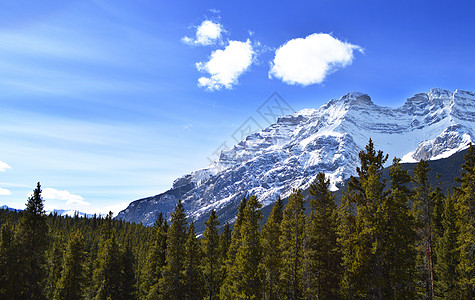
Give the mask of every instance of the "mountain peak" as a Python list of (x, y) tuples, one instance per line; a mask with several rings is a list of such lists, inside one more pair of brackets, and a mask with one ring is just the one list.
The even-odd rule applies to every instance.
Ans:
[(350, 92), (339, 99), (335, 99), (331, 100), (328, 104), (338, 104), (342, 103), (351, 106), (370, 106), (374, 105), (369, 95), (359, 92)]
[(392, 108), (375, 105), (367, 94), (356, 92), (349, 93), (338, 99), (334, 99), (317, 109), (302, 110), (291, 115), (280, 117), (276, 123), (261, 131), (250, 135), (231, 149), (223, 151), (216, 165), (221, 168), (209, 167), (184, 176), (175, 182), (171, 190), (155, 196), (133, 202), (129, 208), (119, 213), (118, 218), (152, 225), (159, 211), (169, 214), (180, 197), (191, 218), (196, 221), (201, 220), (213, 209), (220, 213), (220, 221), (223, 225), (235, 211), (237, 203), (246, 195), (255, 195), (264, 206), (271, 204), (279, 196), (286, 198), (294, 188), (306, 188), (315, 178), (318, 172), (323, 171), (331, 181), (331, 187), (336, 190), (337, 184), (355, 175), (359, 152), (364, 148), (370, 138), (373, 140), (375, 147), (392, 156), (400, 157), (406, 162), (422, 159), (437, 159), (449, 156), (466, 148), (469, 143), (475, 140), (475, 94), (471, 92), (459, 91), (452, 92), (441, 89), (433, 89), (428, 92), (417, 94), (407, 100), (403, 107)]

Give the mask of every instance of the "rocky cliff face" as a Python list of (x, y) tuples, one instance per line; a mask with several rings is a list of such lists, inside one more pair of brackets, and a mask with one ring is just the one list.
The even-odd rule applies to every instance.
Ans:
[(401, 157), (405, 162), (413, 162), (422, 159), (437, 159), (447, 157), (466, 148), (475, 136), (475, 93), (457, 90), (453, 92), (440, 89), (434, 89), (427, 93), (417, 94), (407, 100), (401, 108), (391, 108), (378, 106), (373, 103), (368, 95), (354, 92), (330, 101), (318, 109), (305, 109), (290, 115), (280, 117), (276, 123), (257, 133), (250, 135), (230, 149), (222, 151), (220, 158), (211, 166), (191, 173), (175, 180), (171, 189), (161, 194), (132, 202), (127, 209), (120, 212), (117, 218), (152, 226), (160, 210), (169, 216), (178, 199), (182, 198), (187, 214), (191, 219), (196, 220), (208, 215), (211, 210), (215, 209), (221, 217), (221, 224), (234, 218), (236, 208), (243, 196), (256, 195), (263, 206), (271, 204), (279, 195), (286, 198), (294, 188), (306, 188), (312, 182), (319, 171), (325, 172), (331, 179), (333, 189), (337, 189), (339, 183), (353, 175), (358, 164), (358, 154), (371, 138), (377, 148), (393, 156)]

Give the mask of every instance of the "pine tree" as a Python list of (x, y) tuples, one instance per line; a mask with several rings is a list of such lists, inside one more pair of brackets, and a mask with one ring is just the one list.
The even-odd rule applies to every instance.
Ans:
[(361, 265), (357, 263), (356, 249), (360, 247), (358, 239), (358, 232), (360, 232), (361, 228), (357, 228), (356, 215), (357, 215), (355, 201), (356, 203), (356, 198), (355, 193), (346, 191), (343, 194), (338, 210), (338, 216), (337, 220), (338, 226), (337, 237), (337, 241), (342, 257), (341, 256), (342, 262), (341, 264), (343, 272), (341, 276), (339, 293), (343, 299), (360, 299), (366, 292), (365, 282), (361, 279), (365, 279), (359, 274), (362, 270)]
[(18, 239), (21, 259), (19, 269), (19, 276), (22, 280), (22, 298), (41, 299), (45, 298), (44, 291), (46, 272), (46, 252), (49, 242), (49, 228), (46, 219), (43, 202), (41, 195), (41, 186), (38, 181), (36, 189), (33, 192), (32, 196), (28, 198), (26, 208), (23, 212), (18, 229)]
[(194, 225), (195, 224), (191, 223), (188, 232), (188, 236), (185, 247), (185, 260), (184, 264), (185, 272), (186, 299), (190, 300), (195, 299), (203, 299), (203, 275), (200, 268), (202, 255), (200, 246), (200, 242), (196, 236)]
[(458, 264), (458, 259), (459, 257), (456, 245), (457, 243), (457, 238), (456, 217), (454, 205), (455, 197), (449, 196), (445, 197), (444, 210), (442, 216), (442, 225), (443, 233), (438, 240), (437, 247), (437, 262), (435, 270), (437, 277), (436, 286), (437, 298), (444, 299), (456, 299), (458, 298), (456, 269)]
[(303, 239), (304, 223), (305, 219), (303, 206), (304, 202), (302, 194), (300, 190), (294, 190), (289, 198), (288, 203), (283, 212), (283, 219), (281, 225), (280, 249), (282, 254), (282, 268), (280, 277), (284, 295), (289, 299), (300, 299), (303, 294)]
[[(385, 284), (384, 255), (384, 248), (385, 244), (384, 233), (385, 228), (383, 216), (384, 212), (383, 205), (387, 192), (384, 191), (387, 182), (382, 177), (382, 171), (384, 164), (387, 160), (388, 156), (384, 155), (382, 151), (375, 151), (371, 138), (364, 151), (359, 152), (361, 167), (357, 167), (358, 177), (351, 177), (349, 184), (349, 190), (347, 208), (348, 211), (349, 206), (356, 205), (356, 216), (354, 220), (356, 230), (352, 231), (352, 236), (348, 237), (352, 244), (352, 252), (348, 252), (348, 248), (344, 250), (344, 255), (351, 255), (343, 258), (344, 264), (348, 267), (344, 271), (342, 286), (348, 289), (345, 293), (352, 289), (356, 296), (364, 298), (369, 297), (379, 299), (383, 299)], [(355, 280), (352, 282), (347, 282), (351, 278)], [(340, 234), (340, 238), (345, 234)]]
[(45, 292), (48, 299), (53, 299), (57, 288), (57, 284), (61, 278), (61, 274), (63, 266), (63, 258), (64, 246), (60, 235), (56, 234), (53, 240), (54, 240), (53, 245), (50, 250), (48, 254), (48, 276), (47, 276)]
[(95, 271), (94, 272), (94, 278), (96, 294), (95, 299), (99, 300), (112, 299), (124, 299), (122, 291), (122, 273), (123, 269), (122, 262), (122, 252), (113, 232), (110, 238), (103, 242), (97, 258)]
[(122, 266), (122, 270), (121, 277), (122, 285), (121, 289), (122, 293), (122, 299), (137, 299), (137, 286), (135, 272), (135, 268), (136, 260), (130, 244), (127, 244), (124, 250), (121, 254), (122, 254), (121, 260)]
[(247, 200), (244, 196), (239, 206), (238, 211), (232, 232), (231, 241), (228, 247), (228, 250), (226, 254), (226, 260), (224, 266), (226, 276), (220, 289), (220, 299), (234, 299), (233, 294), (236, 289), (237, 275), (235, 269), (236, 254), (242, 243), (241, 234), (241, 229), (244, 217), (244, 212), (247, 204)]
[(227, 222), (224, 226), (222, 232), (219, 237), (219, 250), (220, 258), (223, 263), (222, 264), (222, 268), (226, 266), (225, 265), (224, 262), (228, 259), (227, 254), (231, 243), (232, 235), (232, 231), (230, 227), (230, 224)]
[(435, 258), (434, 260), (435, 253), (434, 249), (435, 237), (433, 225), (434, 207), (430, 194), (431, 192), (428, 180), (429, 165), (427, 161), (421, 160), (414, 169), (414, 176), (413, 180), (415, 184), (413, 206), (416, 221), (418, 227), (417, 231), (419, 238), (419, 242), (418, 249), (419, 253), (418, 264), (418, 269), (421, 285), (419, 293), (426, 299), (434, 299), (435, 295), (434, 284), (435, 280), (434, 265)]
[(305, 295), (307, 299), (332, 299), (337, 297), (340, 278), (340, 273), (341, 255), (338, 248), (337, 241), (337, 215), (334, 197), (329, 189), (330, 183), (329, 179), (325, 179), (325, 173), (319, 172), (315, 181), (309, 187), (311, 211), (305, 226), (305, 247), (304, 251), (305, 263)]
[(167, 232), (167, 241), (166, 264), (163, 271), (163, 276), (160, 280), (159, 284), (163, 299), (184, 299), (186, 289), (183, 275), (184, 269), (185, 252), (183, 250), (185, 246), (187, 238), (187, 221), (183, 205), (180, 199), (179, 199), (171, 216), (171, 225)]
[(21, 289), (19, 285), (19, 264), (18, 247), (15, 240), (14, 232), (14, 228), (7, 219), (7, 222), (1, 226), (0, 233), (0, 299), (20, 299)]
[(78, 230), (69, 240), (64, 258), (62, 270), (55, 294), (55, 299), (74, 300), (83, 298), (85, 283), (86, 283), (85, 270), (85, 264), (86, 254), (84, 250), (85, 246), (84, 238)]
[(261, 237), (263, 257), (262, 258), (262, 264), (261, 268), (263, 269), (264, 277), (264, 299), (279, 299), (281, 295), (280, 273), (282, 265), (282, 258), (280, 250), (281, 223), (283, 218), (283, 201), (279, 196), (274, 205), (267, 221), (262, 228)]
[(261, 275), (259, 271), (259, 266), (261, 259), (261, 251), (259, 227), (262, 218), (262, 214), (260, 210), (261, 205), (255, 196), (251, 196), (248, 201), (244, 210), (244, 215), (241, 226), (241, 244), (236, 253), (236, 260), (231, 272), (237, 275), (233, 292), (234, 296), (233, 298), (244, 299), (252, 299), (256, 298), (260, 299), (262, 292)]
[(458, 280), (458, 287), (460, 290), (462, 299), (475, 299), (475, 149), (471, 143), (465, 157), (465, 161), (462, 167), (463, 170), (461, 176), (458, 180), (461, 184), (460, 188), (455, 190), (455, 195), (457, 199), (456, 207), (458, 236), (457, 241), (458, 249), (460, 257), (457, 268)]
[(410, 200), (413, 192), (408, 188), (411, 178), (407, 171), (402, 169), (400, 163), (400, 159), (395, 158), (390, 169), (391, 186), (390, 195), (384, 198), (383, 207), (383, 217), (385, 221), (383, 237), (385, 241), (383, 252), (384, 264), (383, 268), (386, 272), (385, 277), (385, 290), (384, 298), (407, 299), (415, 297), (415, 281), (414, 283), (416, 257), (415, 242), (416, 236), (415, 229), (415, 222), (410, 209)]
[(167, 233), (168, 229), (168, 224), (162, 213), (160, 212), (154, 226), (153, 238), (151, 248), (147, 256), (146, 264), (143, 271), (142, 282), (140, 287), (141, 291), (141, 297), (145, 299), (155, 299), (159, 297), (159, 281), (162, 276), (162, 272), (166, 262)]
[(221, 274), (221, 262), (222, 264), (221, 256), (219, 252), (219, 245), (220, 239), (218, 230), (219, 222), (217, 218), (215, 210), (212, 210), (206, 224), (205, 222), (206, 227), (203, 236), (202, 244), (203, 246), (203, 251), (204, 275), (206, 282), (207, 292), (206, 294), (208, 299), (217, 299), (219, 292), (219, 288), (222, 275)]

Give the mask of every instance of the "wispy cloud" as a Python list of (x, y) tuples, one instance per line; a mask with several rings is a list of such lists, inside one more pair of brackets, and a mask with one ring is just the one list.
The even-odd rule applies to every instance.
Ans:
[(197, 27), (195, 36), (197, 37), (193, 38), (186, 36), (182, 38), (183, 42), (190, 45), (201, 45), (203, 46), (212, 45), (221, 40), (221, 35), (224, 30), (221, 24), (217, 22), (214, 22), (210, 20), (205, 20)]
[(255, 53), (249, 39), (245, 42), (237, 41), (230, 41), (224, 50), (216, 50), (211, 55), (209, 61), (197, 63), (196, 66), (199, 71), (209, 73), (210, 77), (202, 77), (198, 79), (198, 85), (211, 91), (223, 88), (230, 89), (238, 82), (238, 78), (251, 66)]
[(5, 172), (6, 170), (11, 168), (7, 163), (0, 161), (0, 172)]
[(9, 195), (11, 194), (10, 190), (4, 188), (0, 188), (0, 196)]
[(298, 38), (290, 40), (278, 48), (275, 53), (275, 57), (271, 65), (271, 69), (269, 73), (270, 78), (274, 77), (279, 79), (288, 84), (299, 84), (305, 86), (323, 82), (327, 75), (352, 63), (355, 50), (363, 52), (362, 47), (341, 41), (329, 34), (323, 33), (315, 33), (303, 38)]
[[(68, 205), (89, 205), (89, 203), (85, 201), (83, 197), (79, 195), (70, 193), (69, 191), (65, 190), (59, 190), (52, 188), (44, 188), (42, 191), (42, 196), (44, 200), (57, 200), (66, 201), (67, 206)], [(31, 196), (31, 194), (28, 195)]]

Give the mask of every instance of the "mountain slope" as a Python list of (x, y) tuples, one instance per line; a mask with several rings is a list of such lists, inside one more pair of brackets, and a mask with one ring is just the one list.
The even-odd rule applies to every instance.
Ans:
[(412, 162), (422, 159), (438, 159), (447, 157), (466, 148), (475, 136), (475, 93), (457, 90), (453, 92), (440, 89), (433, 89), (428, 93), (421, 93), (409, 98), (403, 106), (398, 108), (381, 107), (374, 104), (368, 95), (354, 92), (330, 101), (318, 109), (305, 109), (290, 115), (280, 117), (276, 123), (257, 133), (250, 135), (231, 149), (223, 150), (218, 161), (207, 168), (196, 171), (175, 180), (171, 189), (161, 194), (132, 202), (129, 207), (119, 213), (117, 218), (152, 225), (159, 211), (169, 214), (180, 197), (183, 201), (188, 216), (195, 221), (207, 216), (211, 209), (217, 209), (221, 225), (234, 217), (237, 205), (243, 197), (250, 194), (256, 195), (263, 206), (270, 204), (279, 196), (287, 197), (293, 188), (307, 188), (320, 170), (331, 177), (332, 189), (336, 190), (338, 185), (354, 174), (359, 161), (357, 156), (371, 137), (376, 147), (393, 156), (402, 157), (404, 162)]

